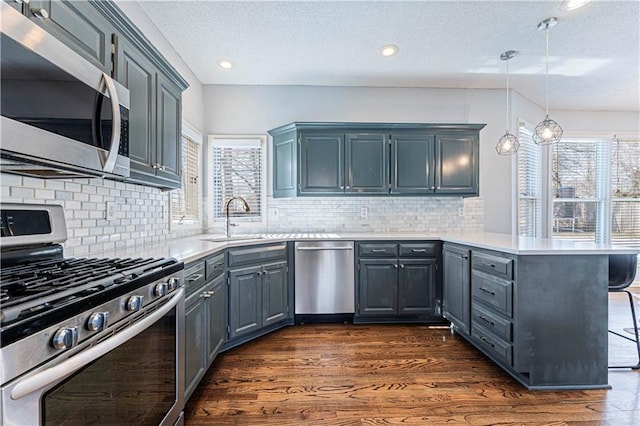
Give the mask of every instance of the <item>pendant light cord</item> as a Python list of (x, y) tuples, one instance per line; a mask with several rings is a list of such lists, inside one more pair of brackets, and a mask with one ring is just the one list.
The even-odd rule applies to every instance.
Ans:
[(506, 92), (506, 125), (507, 133), (510, 126), (509, 125), (510, 112), (509, 107), (509, 60), (506, 60), (507, 73)]
[(549, 88), (549, 23), (548, 25), (547, 23), (545, 32), (546, 34), (546, 107), (545, 105), (546, 110), (545, 112), (547, 117), (548, 115), (548, 110)]

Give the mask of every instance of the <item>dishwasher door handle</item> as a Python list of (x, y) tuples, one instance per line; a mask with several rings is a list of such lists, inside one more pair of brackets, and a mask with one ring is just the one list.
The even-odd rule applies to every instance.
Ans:
[(339, 246), (337, 247), (296, 247), (296, 250), (303, 251), (321, 251), (332, 250), (330, 251), (337, 250), (353, 250), (353, 247), (347, 246)]

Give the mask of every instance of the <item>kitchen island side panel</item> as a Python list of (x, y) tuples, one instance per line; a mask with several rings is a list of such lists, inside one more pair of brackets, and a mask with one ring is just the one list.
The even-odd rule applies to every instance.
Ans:
[(608, 382), (608, 255), (544, 255), (540, 256), (519, 256), (517, 266), (517, 288), (514, 299), (517, 315), (515, 319), (515, 357), (514, 367), (518, 372), (528, 374), (530, 387), (542, 386), (547, 389), (557, 387), (567, 388), (576, 387), (606, 387)]

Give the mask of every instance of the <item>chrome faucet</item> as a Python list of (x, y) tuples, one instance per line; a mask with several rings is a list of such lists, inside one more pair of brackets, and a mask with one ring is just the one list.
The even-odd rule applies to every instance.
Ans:
[(245, 212), (251, 212), (250, 207), (246, 200), (239, 196), (233, 196), (225, 202), (224, 208), (225, 210), (226, 226), (225, 231), (225, 235), (228, 239), (230, 236), (230, 226), (238, 226), (234, 224), (230, 224), (229, 217), (229, 208), (231, 201), (238, 200), (242, 201)]

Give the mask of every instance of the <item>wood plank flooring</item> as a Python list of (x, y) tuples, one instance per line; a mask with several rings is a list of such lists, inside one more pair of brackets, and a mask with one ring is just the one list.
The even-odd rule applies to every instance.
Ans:
[(640, 370), (611, 370), (609, 374), (610, 390), (574, 391), (528, 391), (456, 334), (452, 336), (448, 329), (432, 328), (422, 325), (378, 325), (310, 324), (286, 328), (232, 350), (219, 356), (185, 407), (185, 425), (217, 424), (338, 425), (405, 424), (544, 425), (640, 425)]

